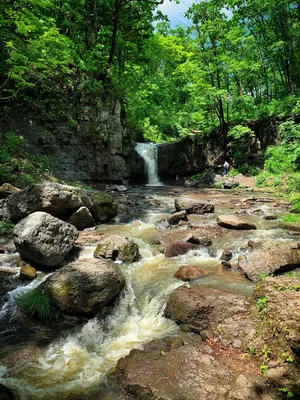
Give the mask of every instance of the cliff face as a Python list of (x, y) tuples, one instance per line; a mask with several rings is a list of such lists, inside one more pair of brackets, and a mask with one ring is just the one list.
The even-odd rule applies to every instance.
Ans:
[(158, 172), (161, 177), (174, 176), (178, 174), (180, 176), (195, 174), (201, 172), (209, 166), (216, 167), (222, 164), (223, 153), (217, 141), (213, 147), (211, 142), (207, 141), (206, 143), (200, 142), (198, 137), (194, 136), (195, 137), (188, 137), (180, 141), (158, 145)]
[(27, 152), (48, 157), (54, 175), (60, 179), (89, 182), (110, 181), (120, 181), (127, 178), (136, 171), (143, 171), (143, 164), (134, 151), (134, 143), (122, 122), (122, 113), (120, 101), (112, 91), (103, 98), (93, 99), (63, 99), (49, 100), (44, 104), (37, 106), (28, 106), (12, 105), (9, 114), (1, 121), (0, 126), (2, 132), (14, 132), (23, 136)]

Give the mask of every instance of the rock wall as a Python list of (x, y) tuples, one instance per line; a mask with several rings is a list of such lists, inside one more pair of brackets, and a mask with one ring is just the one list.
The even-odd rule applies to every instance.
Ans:
[(210, 142), (200, 141), (200, 138), (196, 136), (190, 136), (180, 141), (161, 144), (158, 147), (158, 172), (161, 177), (173, 176), (177, 175), (182, 176), (186, 175), (187, 176), (198, 173), (210, 166), (215, 167), (222, 165), (223, 153), (217, 140), (212, 147), (213, 140)]
[(49, 159), (52, 172), (60, 179), (71, 181), (83, 181), (88, 183), (106, 181), (121, 181), (137, 171), (143, 170), (143, 164), (134, 150), (134, 143), (129, 133), (123, 125), (121, 104), (114, 92), (111, 91), (101, 98), (71, 98), (47, 99), (47, 102), (36, 105), (21, 106), (14, 104), (10, 106), (10, 112), (0, 121), (0, 129), (4, 132), (14, 132), (24, 136), (26, 150), (32, 154), (45, 156)]

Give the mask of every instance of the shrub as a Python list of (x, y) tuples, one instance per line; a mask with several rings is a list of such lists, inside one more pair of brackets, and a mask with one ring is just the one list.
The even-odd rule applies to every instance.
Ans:
[(14, 224), (7, 220), (1, 220), (0, 223), (0, 235), (8, 235), (12, 234), (14, 226)]
[(33, 318), (40, 320), (50, 320), (57, 319), (59, 314), (56, 300), (53, 297), (49, 291), (45, 289), (35, 288), (25, 293), (20, 295), (16, 300), (17, 306), (22, 309), (23, 312)]

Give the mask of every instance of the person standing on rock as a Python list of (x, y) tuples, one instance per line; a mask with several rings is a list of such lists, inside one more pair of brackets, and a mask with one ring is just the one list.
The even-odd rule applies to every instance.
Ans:
[(228, 173), (229, 167), (229, 163), (226, 161), (225, 161), (223, 166), (224, 168), (224, 175), (227, 175)]

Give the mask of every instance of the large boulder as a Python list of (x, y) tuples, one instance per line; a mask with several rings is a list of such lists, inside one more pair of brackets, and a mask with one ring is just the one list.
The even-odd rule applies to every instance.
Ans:
[(11, 195), (7, 199), (1, 200), (0, 218), (6, 218), (14, 222), (16, 222), (36, 211), (44, 211), (58, 218), (65, 220), (81, 207), (86, 206), (90, 211), (96, 221), (104, 222), (110, 219), (116, 215), (117, 209), (110, 196), (102, 192), (92, 191), (87, 191), (80, 188), (56, 183), (46, 182), (31, 185), (19, 192)]
[(175, 199), (174, 203), (176, 211), (181, 211), (185, 210), (187, 214), (199, 214), (210, 213), (214, 212), (214, 206), (212, 203), (188, 198), (177, 198), (179, 199)]
[(275, 273), (279, 273), (294, 269), (300, 266), (300, 249), (296, 248), (290, 243), (277, 240), (267, 240), (267, 241), (255, 244), (254, 248), (249, 248), (245, 256), (239, 258), (238, 267), (245, 275), (249, 279), (256, 282), (260, 281), (263, 276), (269, 275)]
[(169, 400), (173, 399), (188, 400), (223, 400), (227, 399), (234, 400), (273, 400), (281, 398), (278, 390), (266, 384), (266, 380), (258, 372), (254, 365), (249, 361), (242, 358), (242, 353), (223, 350), (218, 346), (214, 346), (207, 343), (202, 343), (197, 335), (188, 334), (178, 337), (168, 337), (154, 340), (147, 344), (143, 350), (132, 350), (129, 355), (119, 360), (117, 367), (117, 377), (118, 385), (121, 390), (135, 399), (142, 400)]
[(248, 222), (236, 217), (232, 216), (223, 215), (219, 215), (217, 218), (217, 222), (219, 226), (230, 229), (249, 230), (256, 229), (256, 226), (252, 223)]
[(265, 306), (263, 310), (265, 316), (268, 320), (272, 320), (272, 324), (279, 335), (283, 335), (293, 350), (298, 353), (300, 352), (300, 278), (281, 276), (279, 277), (268, 277), (263, 281), (254, 286), (253, 294), (255, 299), (265, 299)]
[(107, 237), (100, 241), (97, 246), (94, 253), (94, 257), (99, 258), (106, 258), (114, 260), (118, 260), (126, 262), (132, 262), (137, 261), (140, 255), (139, 252), (139, 248), (137, 244), (133, 241), (125, 237), (117, 235), (114, 235)]
[(168, 318), (170, 318), (180, 325), (183, 330), (199, 333), (203, 339), (212, 338), (217, 338), (224, 345), (231, 345), (235, 347), (241, 347), (256, 334), (256, 323), (248, 318), (244, 317), (250, 313), (250, 305), (246, 298), (241, 295), (223, 292), (215, 289), (209, 289), (197, 284), (190, 284), (181, 286), (173, 291), (168, 299), (164, 314)]
[(91, 317), (97, 314), (105, 307), (112, 304), (123, 288), (125, 283), (123, 276), (118, 271), (113, 263), (107, 260), (91, 259), (81, 259), (56, 271), (42, 283), (42, 288), (48, 290), (56, 301), (59, 308), (63, 313), (70, 315)]
[(36, 212), (21, 220), (14, 228), (14, 242), (17, 250), (23, 259), (33, 261), (43, 266), (54, 267), (59, 265), (72, 248), (78, 236), (78, 230), (72, 225), (67, 223), (44, 212)]

